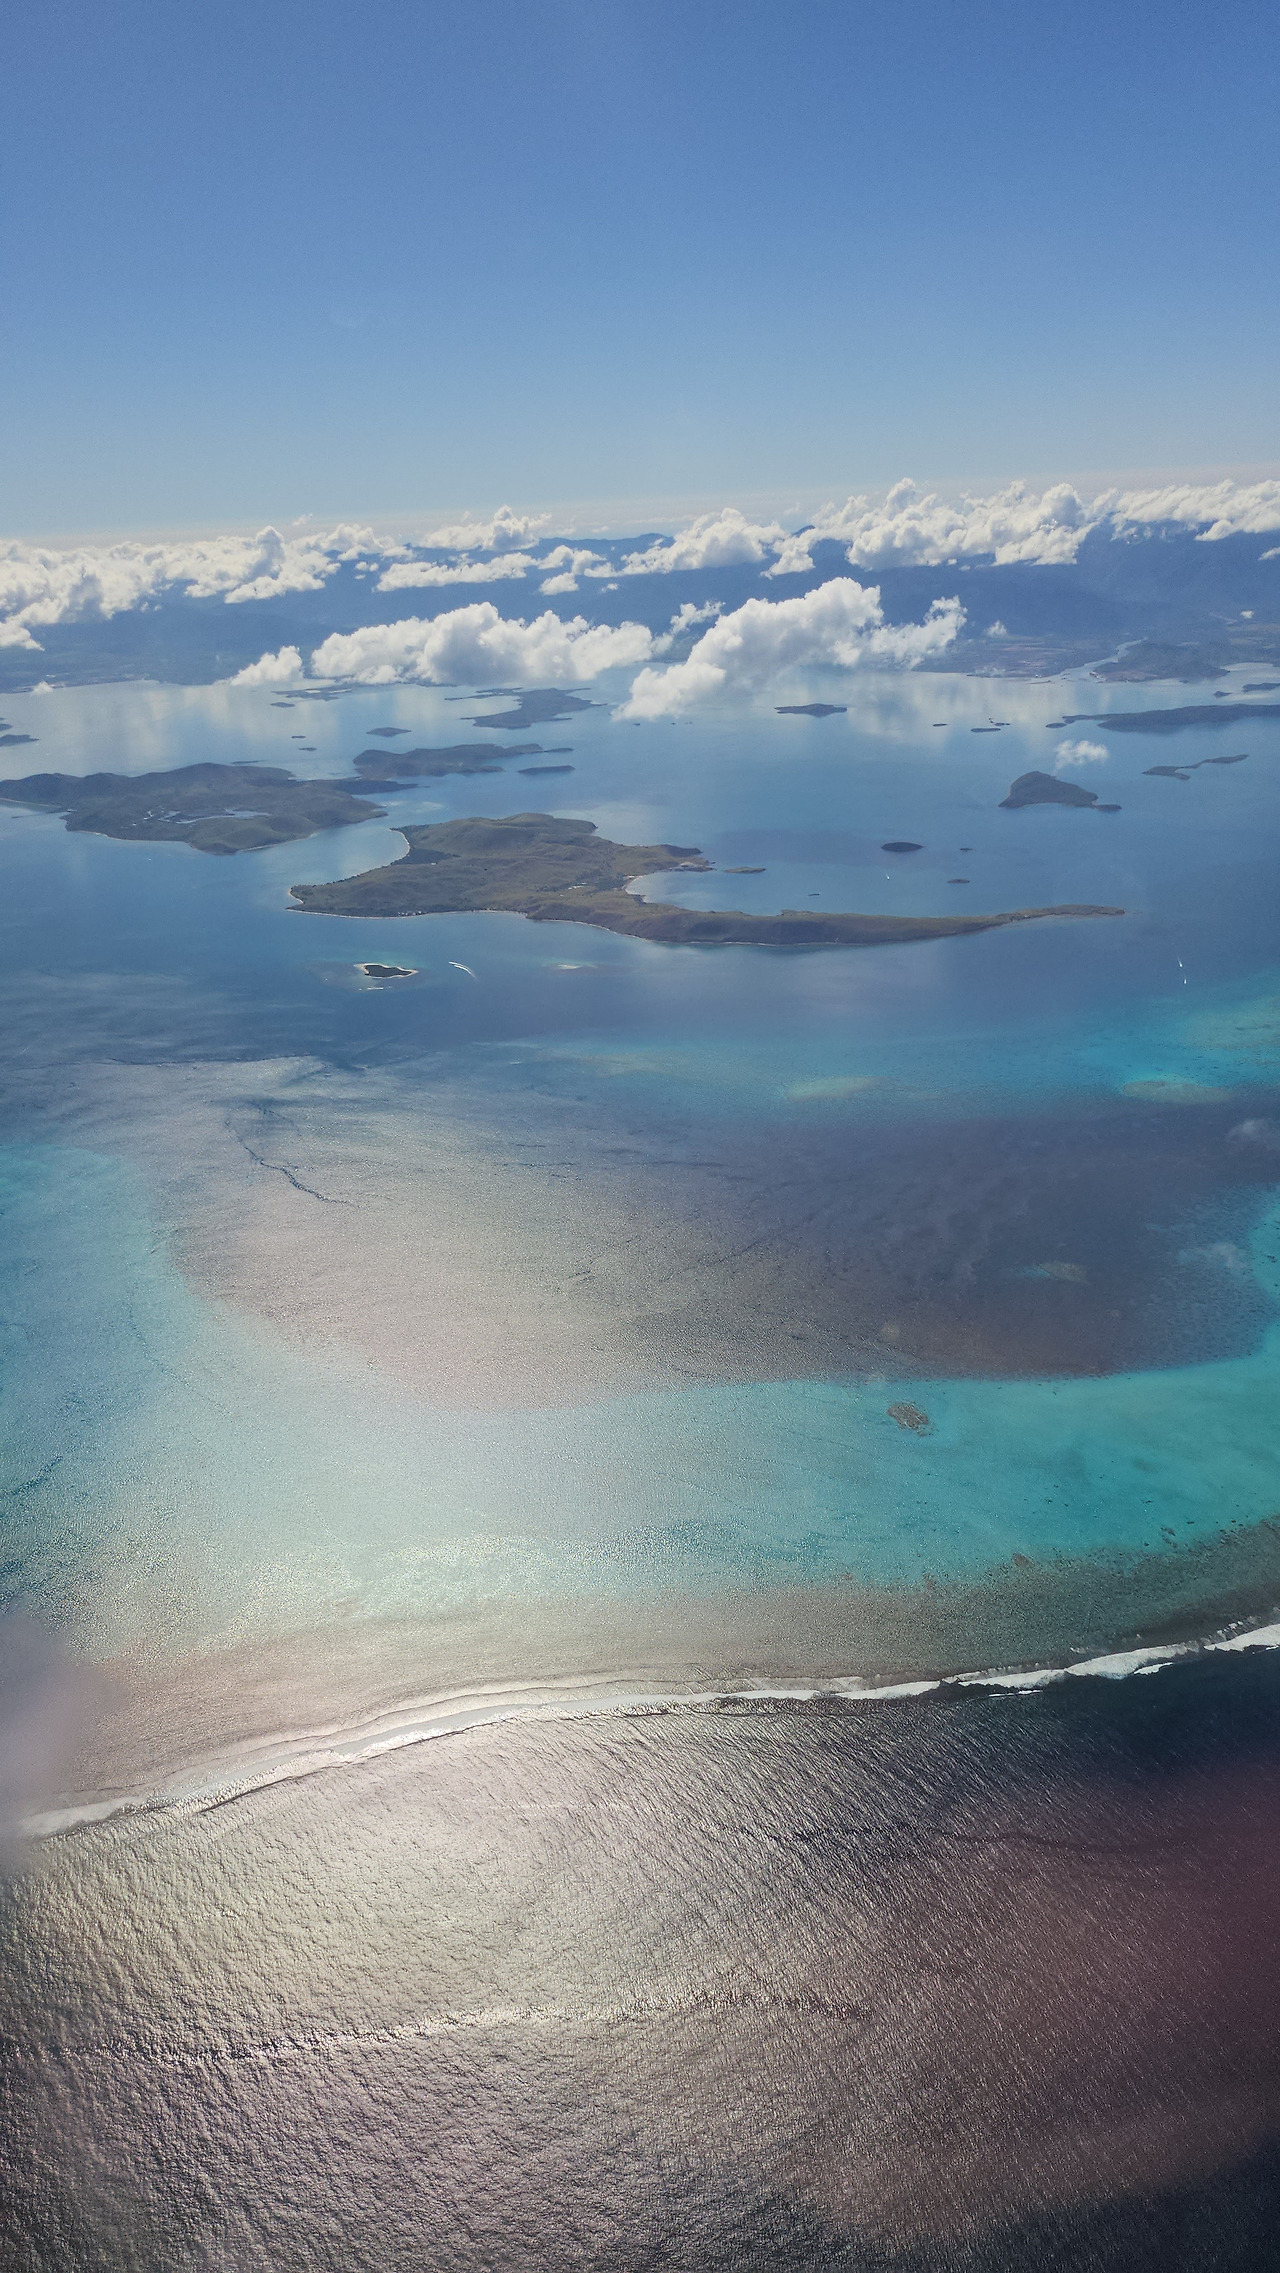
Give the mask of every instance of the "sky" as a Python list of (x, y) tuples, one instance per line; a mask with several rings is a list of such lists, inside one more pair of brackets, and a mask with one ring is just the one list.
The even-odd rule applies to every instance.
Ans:
[(5, 352), (0, 362), (1, 529), (26, 536), (289, 521), (302, 514), (384, 516), (550, 504), (591, 517), (612, 500), (802, 499), (916, 478), (961, 482), (1274, 465), (1277, 442), (1280, 11), (1232, 0), (886, 5), (841, 0), (291, 0), (46, 0), (8, 19), (0, 197)]

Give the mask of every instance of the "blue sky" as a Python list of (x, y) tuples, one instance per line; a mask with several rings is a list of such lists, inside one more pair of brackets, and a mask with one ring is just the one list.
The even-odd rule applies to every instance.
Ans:
[(0, 378), (6, 528), (29, 534), (524, 503), (808, 496), (917, 476), (982, 482), (1130, 469), (1260, 465), (1277, 458), (1277, 10), (1256, 5), (862, 6), (854, 0), (377, 0), (365, 9), (324, 0), (45, 2), (9, 18), (1, 178), (7, 346)]

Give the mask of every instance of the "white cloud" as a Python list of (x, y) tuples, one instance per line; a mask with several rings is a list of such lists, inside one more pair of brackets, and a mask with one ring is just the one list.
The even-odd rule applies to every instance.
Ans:
[(504, 505), (489, 520), (471, 520), (434, 530), (419, 540), (420, 548), (428, 550), (479, 551), (495, 551), (522, 547), (546, 526), (550, 518), (548, 514), (535, 515), (519, 514)]
[(1280, 528), (1280, 481), (1270, 479), (1244, 485), (1225, 479), (1214, 485), (1173, 484), (1154, 490), (1113, 493), (1095, 502), (1095, 512), (1107, 511), (1118, 529), (1168, 523), (1198, 528), (1200, 541), (1217, 541), (1234, 534), (1264, 534)]
[(644, 661), (652, 651), (652, 635), (644, 625), (598, 626), (579, 616), (566, 622), (549, 610), (530, 622), (502, 617), (488, 600), (449, 611), (433, 619), (412, 618), (329, 636), (313, 654), (310, 667), (315, 676), (384, 685), (401, 679), (470, 685), (508, 680), (553, 683), (591, 680), (600, 671)]
[(878, 590), (843, 577), (829, 581), (805, 596), (774, 602), (755, 598), (720, 619), (699, 639), (687, 660), (660, 671), (650, 668), (640, 671), (621, 715), (635, 717), (661, 716), (710, 698), (755, 691), (783, 671), (798, 666), (836, 665), (848, 669), (868, 661), (910, 666), (952, 642), (964, 618), (958, 599), (936, 602), (923, 623), (903, 626), (885, 625)]
[[(309, 677), (373, 685), (409, 681), (466, 685), (505, 681), (582, 683), (607, 670), (649, 664), (698, 625), (709, 624), (685, 661), (660, 670), (641, 669), (622, 715), (653, 717), (720, 693), (751, 691), (793, 665), (911, 664), (949, 644), (964, 618), (958, 600), (936, 603), (922, 624), (891, 626), (884, 623), (878, 592), (846, 578), (834, 580), (800, 599), (781, 601), (752, 600), (725, 618), (718, 602), (680, 607), (665, 634), (655, 636), (643, 624), (597, 625), (580, 616), (566, 622), (549, 610), (531, 621), (503, 617), (491, 601), (474, 602), (431, 619), (413, 618), (329, 636), (310, 658)], [(299, 650), (288, 646), (239, 672), (232, 683), (243, 685), (293, 684), (303, 675)]]
[(613, 566), (607, 558), (588, 549), (561, 544), (546, 554), (538, 565), (554, 572), (541, 583), (540, 590), (548, 595), (575, 591), (578, 587), (578, 578), (583, 575), (598, 579), (613, 576)]
[(262, 686), (283, 686), (300, 682), (304, 675), (302, 659), (298, 646), (283, 646), (277, 653), (266, 652), (253, 664), (246, 666), (232, 677), (230, 684), (249, 687)]
[(102, 549), (74, 548), (65, 551), (13, 542), (0, 547), (0, 617), (7, 643), (15, 643), (14, 625), (29, 630), (66, 621), (108, 618), (178, 590), (195, 599), (219, 598), (231, 603), (319, 589), (340, 565), (371, 549), (388, 559), (404, 548), (377, 542), (370, 531), (342, 525), (326, 533), (283, 534), (269, 526), (251, 537), (229, 536), (155, 543), (126, 542)]
[[(540, 573), (548, 596), (573, 591), (578, 580), (756, 565), (769, 578), (812, 573), (815, 542), (838, 541), (853, 569), (949, 565), (992, 559), (999, 565), (1069, 563), (1091, 531), (1125, 539), (1164, 525), (1188, 530), (1201, 542), (1280, 531), (1280, 479), (1109, 491), (1087, 501), (1068, 483), (1035, 492), (1020, 482), (991, 495), (947, 500), (902, 481), (878, 504), (861, 495), (824, 507), (807, 530), (790, 534), (775, 523), (752, 522), (735, 506), (701, 517), (676, 534), (631, 553), (619, 567), (584, 546), (559, 545), (540, 559), (523, 549), (549, 519), (502, 508), (487, 520), (470, 520), (431, 532), (416, 551), (450, 552), (454, 560), (410, 558), (410, 548), (348, 523), (320, 533), (299, 522), (283, 533), (271, 526), (254, 534), (63, 548), (0, 542), (0, 645), (37, 645), (41, 626), (108, 617), (176, 595), (231, 604), (319, 590), (346, 563), (379, 575), (379, 590), (484, 583)], [(1274, 545), (1261, 558), (1280, 556)]]
[(1071, 484), (1056, 484), (1039, 493), (1018, 482), (991, 496), (946, 500), (934, 493), (921, 493), (910, 480), (898, 483), (878, 506), (859, 496), (825, 507), (807, 530), (783, 539), (767, 576), (812, 572), (812, 544), (823, 539), (842, 542), (854, 567), (936, 566), (984, 557), (1000, 565), (1066, 563), (1073, 560), (1085, 535), (1102, 528), (1116, 535), (1169, 523), (1197, 530), (1202, 542), (1237, 533), (1263, 533), (1280, 527), (1280, 482), (1269, 479), (1245, 486), (1226, 480), (1213, 485), (1172, 484), (1158, 489), (1105, 492), (1087, 502)]
[(830, 504), (817, 516), (811, 528), (782, 547), (770, 575), (799, 573), (811, 566), (810, 547), (821, 539), (843, 542), (850, 565), (857, 567), (937, 566), (975, 557), (993, 557), (998, 564), (1072, 560), (1089, 520), (1089, 509), (1070, 484), (1057, 485), (1036, 496), (1020, 482), (989, 498), (962, 497), (957, 503), (920, 491), (911, 480), (899, 481), (880, 505), (870, 506), (864, 497), (851, 497), (841, 508)]
[(654, 655), (667, 653), (675, 642), (699, 623), (714, 621), (723, 611), (723, 603), (715, 601), (699, 606), (692, 602), (685, 602), (671, 619), (667, 632), (653, 640), (652, 650)]
[(786, 533), (779, 524), (753, 524), (737, 509), (729, 506), (718, 513), (699, 518), (667, 542), (657, 541), (642, 551), (627, 555), (619, 572), (626, 575), (674, 572), (762, 562), (775, 546), (785, 541)]
[[(776, 549), (776, 556), (771, 566), (763, 572), (769, 578), (793, 574), (809, 574), (813, 572), (812, 545), (826, 530), (812, 524), (800, 532), (785, 536)], [(827, 511), (835, 512), (833, 507)]]
[(376, 589), (380, 591), (486, 582), (521, 578), (542, 564), (528, 554), (515, 552), (500, 555), (487, 561), (476, 561), (463, 558), (451, 563), (412, 561), (396, 561), (380, 576)]
[(1058, 773), (1069, 768), (1080, 767), (1109, 761), (1110, 752), (1104, 745), (1084, 739), (1068, 739), (1059, 745), (1055, 756), (1054, 771)]

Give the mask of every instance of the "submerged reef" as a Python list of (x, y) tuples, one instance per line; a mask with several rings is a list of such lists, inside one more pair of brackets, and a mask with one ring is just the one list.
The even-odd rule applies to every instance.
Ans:
[(351, 916), (421, 915), (450, 912), (511, 912), (539, 921), (579, 922), (644, 939), (675, 943), (793, 946), (864, 945), (945, 937), (1053, 915), (1077, 917), (1123, 914), (1119, 908), (1076, 906), (1020, 910), (981, 916), (906, 916), (785, 910), (778, 914), (707, 910), (645, 901), (625, 889), (636, 877), (672, 870), (708, 871), (711, 865), (697, 848), (666, 844), (626, 846), (599, 836), (592, 823), (534, 812), (498, 818), (474, 817), (403, 829), (409, 852), (393, 864), (329, 883), (295, 885), (291, 895), (304, 911)]
[(351, 791), (364, 785), (323, 780), (298, 780), (283, 768), (205, 763), (137, 776), (99, 773), (82, 777), (48, 772), (0, 784), (0, 801), (64, 816), (67, 829), (129, 840), (182, 842), (204, 852), (225, 855), (280, 844), (385, 815), (383, 808)]

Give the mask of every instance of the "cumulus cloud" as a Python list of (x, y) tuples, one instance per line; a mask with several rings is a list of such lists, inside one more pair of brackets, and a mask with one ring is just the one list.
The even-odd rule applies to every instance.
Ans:
[(487, 520), (474, 519), (437, 529), (417, 540), (422, 550), (449, 550), (461, 552), (517, 549), (527, 544), (548, 522), (551, 516), (519, 514), (504, 505)]
[[(814, 573), (813, 548), (820, 541), (839, 543), (852, 569), (959, 565), (990, 560), (1000, 565), (1069, 563), (1091, 532), (1126, 540), (1161, 526), (1191, 530), (1200, 542), (1280, 531), (1280, 480), (1111, 490), (1087, 501), (1068, 483), (1036, 491), (1019, 482), (991, 495), (948, 499), (900, 481), (879, 504), (859, 495), (828, 505), (800, 532), (748, 519), (736, 506), (701, 516), (675, 535), (629, 553), (620, 565), (584, 546), (560, 544), (540, 558), (526, 549), (550, 517), (511, 510), (433, 530), (413, 548), (348, 523), (320, 532), (298, 523), (284, 533), (270, 526), (254, 534), (62, 549), (0, 542), (0, 646), (38, 647), (41, 627), (77, 620), (102, 619), (175, 595), (234, 604), (320, 590), (343, 564), (377, 576), (381, 591), (492, 582), (539, 574), (548, 597), (573, 592), (580, 580), (749, 566), (771, 579)], [(1280, 557), (1274, 544), (1261, 557)]]
[(486, 582), (521, 578), (541, 564), (529, 554), (514, 552), (499, 555), (489, 560), (476, 560), (465, 557), (448, 563), (407, 560), (394, 562), (380, 577), (376, 588), (380, 591)]
[(842, 542), (851, 567), (936, 566), (987, 556), (1001, 564), (1071, 560), (1089, 521), (1089, 508), (1069, 484), (1059, 484), (1037, 496), (1020, 482), (989, 498), (964, 497), (954, 502), (920, 491), (912, 480), (902, 480), (875, 506), (864, 497), (850, 497), (843, 506), (827, 505), (808, 529), (785, 541), (768, 575), (803, 573), (812, 568), (811, 546), (820, 540)]
[(845, 578), (834, 580), (802, 598), (783, 601), (752, 600), (726, 617), (719, 602), (683, 604), (660, 636), (638, 622), (600, 626), (581, 616), (565, 621), (550, 610), (529, 621), (502, 616), (492, 601), (476, 602), (429, 619), (415, 617), (330, 636), (314, 651), (306, 674), (297, 647), (284, 647), (240, 671), (231, 683), (244, 686), (294, 685), (302, 678), (375, 685), (406, 681), (469, 685), (504, 682), (584, 683), (606, 670), (650, 665), (708, 624), (686, 658), (663, 669), (641, 668), (622, 716), (658, 716), (718, 694), (749, 692), (794, 665), (912, 664), (950, 644), (964, 619), (958, 600), (936, 602), (922, 624), (885, 625), (878, 591)]
[(197, 599), (219, 598), (233, 603), (319, 589), (340, 565), (373, 548), (386, 558), (404, 548), (378, 544), (370, 530), (342, 525), (326, 533), (306, 532), (285, 535), (269, 526), (251, 537), (231, 536), (155, 543), (127, 542), (101, 549), (75, 548), (63, 551), (13, 542), (0, 547), (0, 613), (6, 644), (29, 644), (40, 627), (68, 621), (109, 618), (176, 591)]
[[(777, 546), (773, 563), (762, 573), (770, 578), (794, 574), (809, 574), (813, 572), (812, 546), (826, 531), (811, 523), (799, 532), (786, 535)], [(836, 511), (833, 506), (828, 512)]]
[(947, 500), (904, 479), (878, 505), (861, 496), (824, 507), (808, 528), (783, 539), (766, 574), (771, 577), (812, 572), (812, 546), (821, 539), (843, 543), (850, 565), (857, 567), (936, 566), (988, 558), (998, 565), (1070, 563), (1089, 532), (1105, 528), (1114, 536), (1166, 524), (1196, 529), (1202, 542), (1240, 533), (1263, 533), (1280, 528), (1280, 482), (1269, 479), (1245, 486), (1226, 480), (1213, 485), (1176, 484), (1144, 491), (1108, 491), (1087, 502), (1071, 484), (1061, 483), (1036, 493), (1026, 483), (1015, 483), (995, 494)]
[(659, 541), (624, 558), (619, 573), (626, 575), (652, 574), (761, 563), (787, 535), (779, 524), (752, 524), (738, 509), (731, 507), (696, 520), (669, 541)]
[(1082, 738), (1066, 740), (1058, 746), (1054, 763), (1054, 772), (1060, 772), (1068, 769), (1109, 761), (1110, 752), (1104, 745)]
[(254, 663), (243, 668), (231, 678), (229, 684), (248, 687), (263, 686), (282, 686), (299, 683), (304, 675), (302, 656), (297, 646), (284, 646), (275, 653), (266, 652)]
[(666, 653), (698, 624), (715, 620), (723, 611), (723, 602), (713, 601), (700, 606), (692, 602), (685, 602), (671, 619), (667, 632), (655, 638), (652, 644), (652, 654), (657, 655)]
[(545, 554), (538, 565), (554, 572), (541, 582), (541, 591), (546, 594), (566, 593), (578, 589), (578, 577), (607, 578), (613, 575), (613, 565), (606, 557), (586, 548), (575, 548), (563, 543)]
[(530, 622), (502, 617), (492, 602), (485, 601), (452, 610), (432, 619), (406, 618), (394, 624), (367, 626), (348, 634), (331, 634), (311, 656), (313, 675), (368, 684), (388, 684), (400, 680), (470, 685), (511, 681), (554, 683), (591, 680), (600, 671), (644, 661), (652, 651), (652, 636), (646, 626), (629, 622), (615, 627), (592, 624), (582, 616), (565, 621), (549, 610)]
[(903, 626), (885, 625), (878, 589), (839, 577), (798, 598), (776, 601), (753, 599), (717, 620), (696, 643), (687, 659), (664, 670), (644, 669), (637, 676), (621, 715), (642, 718), (670, 714), (712, 697), (753, 692), (780, 673), (796, 666), (836, 665), (847, 669), (868, 662), (911, 666), (954, 641), (964, 613), (956, 598), (935, 603), (923, 623)]
[(1212, 542), (1237, 534), (1264, 534), (1280, 528), (1280, 481), (1271, 479), (1243, 485), (1225, 479), (1214, 485), (1174, 484), (1152, 490), (1111, 493), (1096, 501), (1095, 513), (1109, 515), (1118, 530), (1164, 523), (1197, 528), (1200, 541)]

